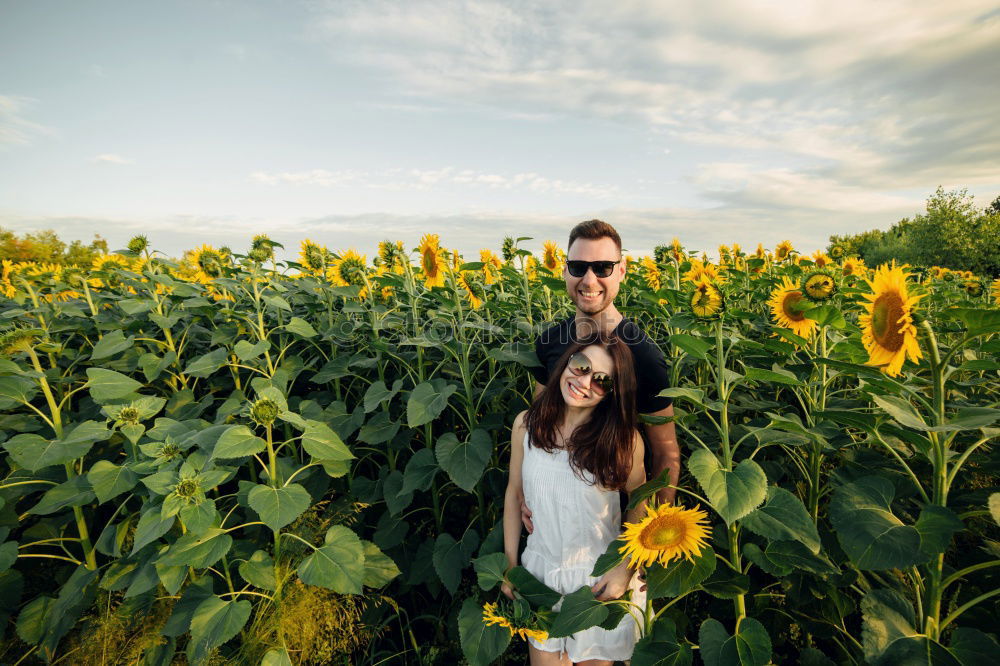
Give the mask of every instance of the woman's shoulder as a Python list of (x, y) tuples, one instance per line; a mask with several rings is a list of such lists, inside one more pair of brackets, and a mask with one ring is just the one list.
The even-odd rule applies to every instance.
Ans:
[(520, 412), (515, 416), (512, 427), (512, 430), (516, 432), (518, 431), (523, 432), (525, 428), (525, 418), (527, 413), (526, 409)]

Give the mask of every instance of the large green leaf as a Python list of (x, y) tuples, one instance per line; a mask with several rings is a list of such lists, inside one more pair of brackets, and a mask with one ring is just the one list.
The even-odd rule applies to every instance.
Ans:
[(500, 656), (507, 647), (511, 639), (511, 634), (508, 629), (497, 625), (486, 625), (483, 621), (483, 607), (472, 597), (465, 599), (459, 613), (458, 624), (461, 645), (463, 653), (471, 666), (487, 666)]
[(507, 573), (507, 578), (514, 587), (519, 595), (529, 602), (533, 607), (549, 608), (558, 602), (562, 595), (547, 586), (536, 578), (522, 566), (517, 566), (510, 569)]
[(110, 357), (118, 354), (132, 347), (134, 343), (134, 337), (130, 336), (126, 339), (122, 330), (116, 329), (107, 334), (96, 343), (91, 353), (90, 360), (93, 361)]
[(862, 640), (865, 656), (869, 661), (874, 662), (879, 659), (891, 643), (902, 637), (915, 636), (921, 633), (914, 628), (916, 620), (913, 606), (897, 592), (887, 589), (874, 589), (862, 599), (860, 606), (863, 618), (862, 627)]
[(171, 614), (161, 631), (165, 636), (176, 637), (188, 632), (195, 611), (205, 599), (213, 596), (213, 575), (209, 573), (200, 577), (193, 579), (191, 584), (183, 591), (180, 598), (173, 607)]
[(6, 398), (21, 403), (26, 403), (30, 402), (39, 389), (38, 383), (28, 378), (15, 375), (8, 376), (0, 376), (0, 397)]
[(691, 560), (683, 559), (676, 560), (666, 565), (655, 564), (647, 567), (646, 572), (647, 593), (651, 598), (676, 597), (686, 593), (705, 580), (715, 571), (717, 560), (715, 552), (710, 546), (705, 546), (700, 553)]
[(174, 515), (163, 519), (161, 509), (157, 504), (145, 510), (140, 517), (134, 532), (132, 554), (136, 553), (142, 548), (167, 533), (173, 525), (175, 520)]
[(493, 446), (489, 433), (477, 427), (466, 441), (459, 441), (455, 433), (447, 432), (437, 440), (435, 451), (438, 462), (457, 486), (471, 493), (481, 477), (492, 454)]
[(36, 471), (52, 465), (60, 465), (84, 456), (95, 442), (108, 439), (113, 433), (102, 424), (95, 421), (86, 421), (77, 425), (61, 439), (48, 440), (34, 434), (20, 434), (3, 443), (14, 461), (21, 467), (30, 471)]
[(965, 525), (954, 512), (947, 508), (935, 505), (926, 505), (921, 511), (917, 521), (914, 526), (920, 535), (921, 545), (921, 551), (928, 557), (945, 552), (949, 547), (953, 534), (964, 529)]
[(359, 537), (350, 529), (341, 525), (335, 525), (327, 531), (324, 545), (302, 561), (297, 570), (300, 579), (307, 584), (320, 586), (342, 594), (361, 594), (365, 573), (365, 558), (364, 547)]
[(948, 649), (958, 660), (964, 666), (983, 666), (990, 663), (1000, 663), (1000, 646), (993, 637), (973, 628), (958, 627), (953, 632), (950, 644)]
[(91, 468), (87, 475), (89, 481), (99, 501), (103, 503), (133, 488), (138, 481), (139, 477), (128, 465), (118, 466), (106, 460), (98, 460)]
[(95, 495), (86, 476), (74, 476), (73, 478), (46, 491), (39, 502), (30, 509), (29, 513), (37, 515), (48, 515), (75, 506), (82, 506), (94, 500)]
[(311, 497), (306, 489), (301, 485), (293, 483), (285, 486), (276, 488), (268, 485), (260, 484), (251, 489), (248, 494), (248, 502), (253, 510), (257, 512), (263, 522), (274, 531), (278, 531), (283, 527), (291, 523), (303, 513), (311, 505)]
[(240, 575), (248, 582), (257, 587), (269, 590), (276, 590), (276, 580), (273, 560), (269, 554), (262, 550), (256, 550), (249, 559), (241, 562), (238, 568)]
[(457, 386), (440, 380), (432, 382), (423, 382), (414, 388), (407, 401), (407, 425), (412, 428), (431, 422), (441, 414), (447, 405), (449, 397), (457, 390)]
[(125, 375), (114, 371), (101, 368), (88, 368), (86, 372), (88, 379), (87, 386), (94, 401), (100, 403), (121, 399), (139, 390), (143, 385), (139, 382)]
[(814, 553), (818, 553), (821, 547), (819, 536), (811, 517), (800, 499), (792, 493), (777, 486), (768, 486), (766, 503), (743, 518), (740, 525), (751, 531), (772, 540), (796, 540), (807, 546)]
[(689, 458), (688, 467), (706, 493), (709, 501), (726, 523), (731, 524), (748, 514), (765, 501), (767, 490), (767, 477), (758, 464), (752, 460), (745, 460), (736, 465), (732, 471), (723, 469), (718, 459), (710, 452), (705, 449), (697, 449)]
[(405, 494), (420, 490), (427, 490), (431, 487), (434, 477), (439, 469), (434, 453), (430, 448), (423, 448), (415, 453), (408, 462), (405, 469), (403, 484), (399, 494)]
[(400, 390), (403, 384), (402, 380), (396, 380), (393, 385), (392, 389), (387, 388), (386, 384), (382, 380), (377, 380), (367, 390), (363, 400), (365, 413), (369, 413), (375, 409), (384, 402), (394, 397)]
[(221, 459), (236, 458), (257, 454), (265, 450), (267, 445), (263, 439), (254, 435), (252, 431), (245, 425), (232, 426), (220, 436), (212, 450), (212, 457)]
[(822, 575), (832, 575), (838, 573), (839, 569), (835, 566), (823, 552), (813, 553), (809, 548), (799, 541), (770, 541), (763, 553), (769, 561), (779, 567), (791, 569), (799, 569)]
[(460, 582), (462, 572), (468, 565), (478, 539), (471, 537), (476, 532), (468, 531), (460, 542), (447, 533), (440, 534), (435, 541), (432, 559), (434, 568), (439, 577), (449, 591), (454, 594)]
[(506, 571), (508, 567), (508, 561), (506, 555), (501, 552), (481, 556), (473, 561), (474, 568), (477, 574), (477, 581), (480, 588), (485, 591), (489, 591), (501, 583), (504, 579)]
[(194, 359), (186, 366), (183, 373), (191, 377), (204, 378), (212, 374), (224, 365), (228, 361), (229, 350), (223, 347), (213, 350)]
[(393, 560), (381, 551), (378, 546), (371, 542), (362, 540), (365, 561), (364, 578), (363, 583), (366, 587), (377, 588), (383, 587), (399, 575), (400, 571)]
[(189, 532), (181, 536), (176, 542), (171, 545), (167, 552), (159, 557), (158, 563), (165, 566), (172, 566), (185, 565), (194, 568), (203, 568), (211, 566), (221, 559), (229, 550), (232, 545), (232, 537), (220, 528), (211, 528), (200, 534)]
[(564, 596), (560, 609), (553, 621), (549, 633), (550, 638), (566, 637), (588, 628), (600, 625), (607, 617), (609, 611), (607, 607), (595, 598), (590, 586), (585, 585), (573, 592)]
[(290, 321), (285, 325), (286, 330), (301, 337), (310, 338), (314, 337), (318, 334), (314, 327), (308, 322), (300, 317), (292, 317)]
[(670, 342), (687, 353), (689, 355), (700, 360), (705, 360), (709, 351), (711, 350), (712, 344), (704, 340), (688, 334), (680, 333), (670, 335)]
[(285, 648), (273, 648), (267, 652), (262, 659), (260, 666), (293, 666), (293, 662), (292, 662), (288, 652)]
[(894, 494), (892, 483), (886, 479), (878, 476), (866, 476), (837, 489), (829, 506), (829, 514), (841, 546), (858, 568), (868, 570), (877, 570), (908, 567), (926, 561), (927, 556), (920, 552), (920, 533), (912, 526), (906, 525), (892, 513), (891, 504)]
[(688, 645), (678, 643), (675, 624), (670, 618), (661, 617), (654, 623), (652, 631), (637, 642), (634, 648), (631, 661), (631, 666), (690, 666), (693, 661), (693, 652)]
[(327, 461), (346, 461), (355, 457), (341, 439), (339, 435), (324, 423), (307, 419), (301, 442), (304, 449), (315, 459)]
[(873, 394), (872, 398), (884, 411), (901, 425), (920, 430), (926, 430), (928, 426), (921, 416), (909, 402), (900, 397), (889, 395), (881, 395)]
[(253, 608), (248, 600), (226, 600), (214, 595), (202, 601), (195, 610), (190, 625), (191, 636), (187, 649), (187, 658), (194, 664), (204, 661), (210, 652), (235, 636), (245, 625)]
[(699, 640), (701, 656), (706, 666), (764, 666), (771, 661), (771, 640), (766, 630), (760, 622), (750, 617), (743, 617), (735, 634), (730, 636), (721, 623), (713, 619), (708, 619), (703, 622), (699, 631)]

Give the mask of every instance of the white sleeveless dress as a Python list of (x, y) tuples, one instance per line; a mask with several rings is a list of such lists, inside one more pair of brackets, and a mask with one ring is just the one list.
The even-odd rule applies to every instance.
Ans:
[[(522, 565), (538, 579), (554, 590), (565, 595), (585, 585), (591, 586), (600, 579), (589, 576), (597, 559), (621, 532), (621, 513), (618, 492), (587, 483), (575, 474), (570, 465), (568, 452), (563, 448), (550, 453), (530, 445), (527, 432), (523, 442), (522, 482), (526, 505), (532, 513), (533, 531), (521, 556)], [(549, 639), (543, 642), (529, 639), (533, 646), (546, 652), (566, 652), (573, 662), (591, 659), (626, 660), (631, 658), (634, 645), (640, 636), (641, 613), (638, 608), (630, 609), (639, 623), (626, 615), (614, 630), (595, 627), (578, 632), (570, 637)], [(647, 594), (639, 591), (640, 582), (635, 575), (630, 583), (632, 602), (644, 608)], [(584, 471), (583, 475), (588, 481), (594, 478)]]

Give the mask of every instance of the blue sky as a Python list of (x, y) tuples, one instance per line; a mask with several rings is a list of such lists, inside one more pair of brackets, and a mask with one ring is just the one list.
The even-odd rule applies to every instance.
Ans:
[(253, 234), (265, 231), (291, 249), (305, 236), (339, 251), (351, 247), (371, 256), (382, 238), (401, 239), (411, 248), (428, 231), (470, 256), (483, 247), (498, 248), (504, 235), (563, 241), (573, 223), (598, 216), (618, 226), (627, 249), (640, 255), (678, 235), (688, 247), (712, 250), (720, 243), (773, 244), (786, 238), (807, 251), (825, 245), (828, 235), (881, 227), (918, 212), (936, 187), (968, 187), (982, 206), (1000, 194), (1000, 12), (993, 1), (687, 2), (457, 2), (162, 0), (158, 2), (0, 0), (0, 225), (21, 232), (53, 227), (65, 238), (106, 237), (115, 248), (140, 231), (170, 255), (202, 243), (244, 248)]

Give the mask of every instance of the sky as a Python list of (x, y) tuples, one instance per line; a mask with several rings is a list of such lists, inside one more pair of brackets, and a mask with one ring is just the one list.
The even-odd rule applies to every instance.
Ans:
[(536, 251), (548, 238), (563, 243), (574, 223), (598, 217), (617, 226), (627, 251), (641, 256), (676, 236), (689, 248), (712, 251), (720, 242), (770, 246), (785, 238), (807, 251), (825, 246), (829, 236), (883, 227), (920, 212), (935, 188), (966, 188), (983, 207), (1000, 194), (1000, 9), (994, 0), (880, 0), (561, 1), (205, 0), (112, 1), (0, 0), (0, 226), (22, 233), (52, 228), (64, 239), (106, 238), (113, 250), (139, 232), (172, 257), (203, 243), (243, 250), (256, 233), (266, 233), (294, 253), (304, 237), (338, 251), (353, 248), (373, 258), (379, 240), (399, 239), (412, 249), (427, 232), (471, 258), (483, 246), (498, 250), (504, 236), (532, 238), (521, 245)]

